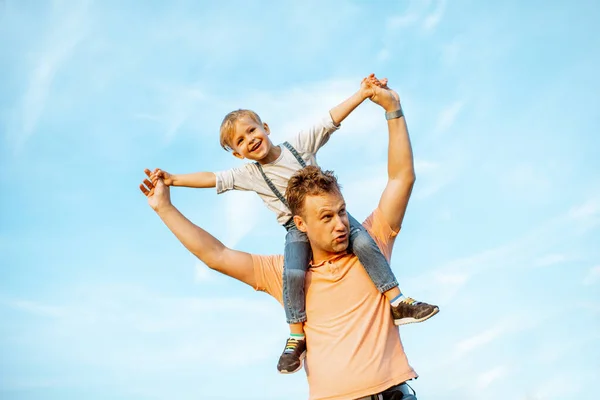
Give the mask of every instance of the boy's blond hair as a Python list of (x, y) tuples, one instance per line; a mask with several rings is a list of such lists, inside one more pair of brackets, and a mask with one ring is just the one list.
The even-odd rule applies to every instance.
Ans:
[(258, 124), (263, 126), (263, 124), (258, 114), (251, 110), (245, 109), (238, 109), (227, 114), (224, 118), (221, 124), (220, 129), (220, 143), (223, 148), (227, 151), (231, 151), (233, 147), (231, 141), (235, 132), (235, 123), (240, 119), (244, 117), (248, 117)]

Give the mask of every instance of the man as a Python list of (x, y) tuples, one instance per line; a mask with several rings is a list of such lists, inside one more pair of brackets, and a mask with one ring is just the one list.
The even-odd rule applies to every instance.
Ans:
[[(323, 172), (317, 167), (307, 167), (294, 175), (287, 186), (286, 197), (298, 229), (306, 233), (310, 241), (313, 257), (306, 281), (306, 371), (309, 385), (310, 399), (417, 399), (405, 382), (418, 376), (408, 363), (398, 332), (390, 314), (388, 302), (372, 283), (356, 256), (348, 252), (349, 226), (344, 200), (336, 180), (331, 172)], [(241, 281), (282, 301), (283, 256), (258, 256), (227, 248), (213, 236), (188, 220), (171, 204), (169, 189), (146, 169), (146, 173), (155, 183), (145, 180), (140, 188), (148, 198), (149, 204), (185, 247), (211, 268)], [(371, 100), (385, 109), (389, 133), (388, 168), (388, 180), (378, 206), (363, 225), (389, 260), (395, 238), (400, 229), (415, 179), (414, 167), (410, 142), (398, 95), (385, 87), (378, 89)]]

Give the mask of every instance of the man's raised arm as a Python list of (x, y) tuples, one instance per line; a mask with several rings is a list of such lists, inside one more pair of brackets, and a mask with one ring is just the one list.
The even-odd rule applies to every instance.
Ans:
[(386, 112), (398, 112), (393, 118), (388, 120), (389, 141), (388, 150), (388, 181), (380, 200), (379, 207), (391, 228), (397, 231), (401, 226), (416, 177), (415, 174), (412, 150), (406, 122), (404, 116), (398, 116), (401, 112), (401, 106), (398, 94), (385, 86), (381, 88), (375, 88), (375, 96), (371, 99), (384, 108)]
[(150, 171), (146, 170), (148, 176), (154, 183), (147, 179), (140, 186), (141, 191), (147, 196), (149, 205), (153, 208), (165, 224), (183, 245), (210, 268), (255, 287), (256, 283), (254, 272), (252, 256), (247, 253), (238, 251), (228, 248), (212, 235), (190, 221), (171, 203), (169, 187), (164, 184), (161, 179), (153, 176)]

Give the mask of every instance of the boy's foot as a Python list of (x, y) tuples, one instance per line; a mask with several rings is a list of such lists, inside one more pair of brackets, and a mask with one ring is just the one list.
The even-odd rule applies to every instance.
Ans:
[(303, 360), (306, 353), (306, 340), (291, 337), (287, 339), (285, 348), (279, 360), (277, 368), (280, 373), (285, 374), (295, 373), (301, 369), (303, 365)]
[(396, 305), (391, 307), (392, 314), (395, 325), (402, 325), (421, 322), (430, 318), (439, 312), (439, 307), (425, 303), (416, 301), (410, 297), (406, 297)]

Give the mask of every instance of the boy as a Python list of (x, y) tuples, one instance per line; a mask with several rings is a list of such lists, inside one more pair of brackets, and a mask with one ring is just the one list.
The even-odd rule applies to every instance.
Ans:
[[(220, 141), (223, 148), (232, 152), (235, 157), (254, 161), (241, 167), (215, 173), (203, 172), (181, 175), (174, 175), (158, 169), (153, 172), (154, 180), (160, 176), (166, 185), (205, 188), (216, 187), (219, 194), (232, 189), (256, 192), (270, 210), (276, 213), (278, 221), (287, 231), (284, 254), (283, 296), (287, 321), (290, 326), (290, 334), (277, 366), (279, 373), (292, 373), (301, 369), (306, 347), (303, 324), (306, 320), (304, 292), (305, 274), (312, 256), (307, 236), (296, 228), (284, 196), (288, 180), (298, 170), (308, 165), (316, 165), (316, 153), (328, 140), (332, 132), (339, 129), (341, 122), (362, 102), (376, 94), (389, 95), (385, 79), (380, 81), (372, 74), (362, 80), (359, 90), (346, 100), (331, 110), (326, 118), (308, 130), (301, 132), (289, 142), (274, 146), (269, 137), (270, 129), (257, 114), (249, 110), (239, 110), (229, 113), (223, 120), (220, 130)], [(396, 325), (425, 321), (437, 313), (440, 308), (403, 296), (388, 263), (376, 244), (361, 224), (348, 214), (350, 250), (356, 255), (378, 289), (391, 302), (391, 312)], [(387, 119), (402, 117), (402, 109), (386, 114)], [(319, 218), (332, 218), (325, 214)], [(346, 237), (337, 239), (345, 242)]]

